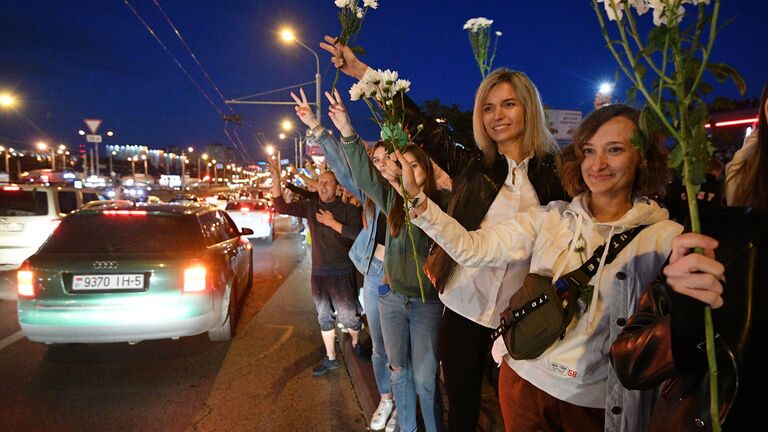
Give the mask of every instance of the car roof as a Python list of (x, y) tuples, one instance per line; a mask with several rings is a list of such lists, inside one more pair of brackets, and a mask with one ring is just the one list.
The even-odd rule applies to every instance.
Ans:
[(86, 188), (76, 188), (73, 186), (51, 185), (34, 184), (13, 183), (9, 184), (2, 185), (3, 188), (9, 188), (18, 187), (24, 191), (33, 191), (38, 190), (42, 191), (49, 190), (74, 191), (79, 190), (83, 192), (96, 193), (100, 193), (100, 191), (94, 189)]
[(79, 210), (71, 215), (82, 214), (96, 214), (101, 213), (106, 210), (136, 210), (145, 211), (149, 214), (156, 214), (177, 215), (181, 216), (202, 214), (211, 211), (215, 211), (217, 208), (204, 204), (193, 204), (181, 206), (177, 204), (159, 203), (131, 203), (131, 205), (119, 203), (117, 204), (109, 204), (86, 209)]

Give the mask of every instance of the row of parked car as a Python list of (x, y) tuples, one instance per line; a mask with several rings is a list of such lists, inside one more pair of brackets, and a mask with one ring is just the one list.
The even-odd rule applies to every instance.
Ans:
[(100, 342), (136, 342), (149, 339), (177, 338), (207, 332), (210, 340), (226, 340), (232, 337), (241, 303), (252, 285), (253, 248), (249, 239), (253, 237), (272, 239), (274, 216), (270, 204), (264, 200), (241, 200), (229, 202), (223, 210), (205, 203), (138, 203), (120, 200), (103, 200), (87, 191), (63, 188), (7, 185), (0, 188), (0, 260), (7, 266), (21, 265), (17, 272), (18, 316), (22, 331), (29, 340), (47, 343)]

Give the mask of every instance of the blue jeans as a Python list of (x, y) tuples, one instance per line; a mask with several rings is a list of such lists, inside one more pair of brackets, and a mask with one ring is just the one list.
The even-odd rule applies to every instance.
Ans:
[(398, 413), (398, 421), (401, 432), (412, 432), (417, 430), (416, 415), (416, 396), (417, 396), (427, 432), (438, 432), (442, 430), (442, 405), (435, 402), (440, 396), (438, 384), (438, 350), (439, 330), (443, 306), (439, 300), (432, 300), (422, 303), (420, 298), (406, 296), (391, 290), (385, 294), (379, 296), (379, 309), (385, 346), (391, 370), (392, 385)]
[(390, 372), (388, 368), (388, 361), (383, 338), (378, 303), (378, 287), (381, 285), (384, 273), (383, 269), (383, 265), (377, 258), (372, 258), (371, 269), (376, 269), (379, 271), (374, 274), (369, 273), (364, 278), (363, 294), (364, 296), (364, 307), (367, 317), (369, 332), (372, 343), (372, 362), (374, 374), (378, 389), (380, 394), (392, 393), (392, 389)]

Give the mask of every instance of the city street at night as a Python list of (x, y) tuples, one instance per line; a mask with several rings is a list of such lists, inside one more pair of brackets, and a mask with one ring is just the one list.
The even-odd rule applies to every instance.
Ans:
[(48, 345), (31, 342), (21, 336), (16, 317), (13, 282), (15, 278), (8, 272), (2, 274), (2, 298), (0, 306), (0, 431), (71, 431), (94, 430), (132, 431), (343, 431), (366, 430), (365, 420), (346, 369), (340, 369), (319, 378), (312, 377), (311, 370), (323, 355), (308, 284), (309, 274), (306, 251), (297, 228), (290, 225), (290, 218), (277, 218), (275, 243), (254, 242), (254, 273), (253, 286), (244, 305), (236, 335), (231, 342), (211, 342), (205, 334), (173, 340), (144, 341), (132, 346), (126, 343)]

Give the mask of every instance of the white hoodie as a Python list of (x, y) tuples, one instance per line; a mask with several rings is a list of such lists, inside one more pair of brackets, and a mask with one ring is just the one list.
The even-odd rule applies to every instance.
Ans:
[[(645, 286), (657, 276), (671, 250), (671, 240), (682, 231), (682, 226), (668, 219), (668, 212), (650, 199), (636, 198), (631, 209), (617, 221), (602, 223), (595, 221), (584, 204), (584, 193), (569, 202), (558, 201), (543, 207), (535, 207), (495, 226), (469, 232), (430, 201), (426, 211), (412, 221), (437, 242), (458, 264), (469, 267), (493, 265), (497, 266), (531, 257), (531, 272), (556, 277), (563, 275), (579, 267), (583, 261), (590, 258), (594, 250), (614, 235), (641, 225), (646, 227), (625, 247), (610, 265), (601, 264), (591, 282), (594, 292), (589, 307), (568, 330), (564, 338), (558, 341), (537, 359), (517, 361), (507, 357), (509, 366), (523, 378), (543, 391), (561, 400), (581, 406), (606, 409), (606, 431), (644, 431), (649, 411), (650, 395), (623, 389), (610, 365), (608, 354), (612, 343), (635, 308)], [(582, 256), (573, 249), (580, 245), (586, 246)]]

